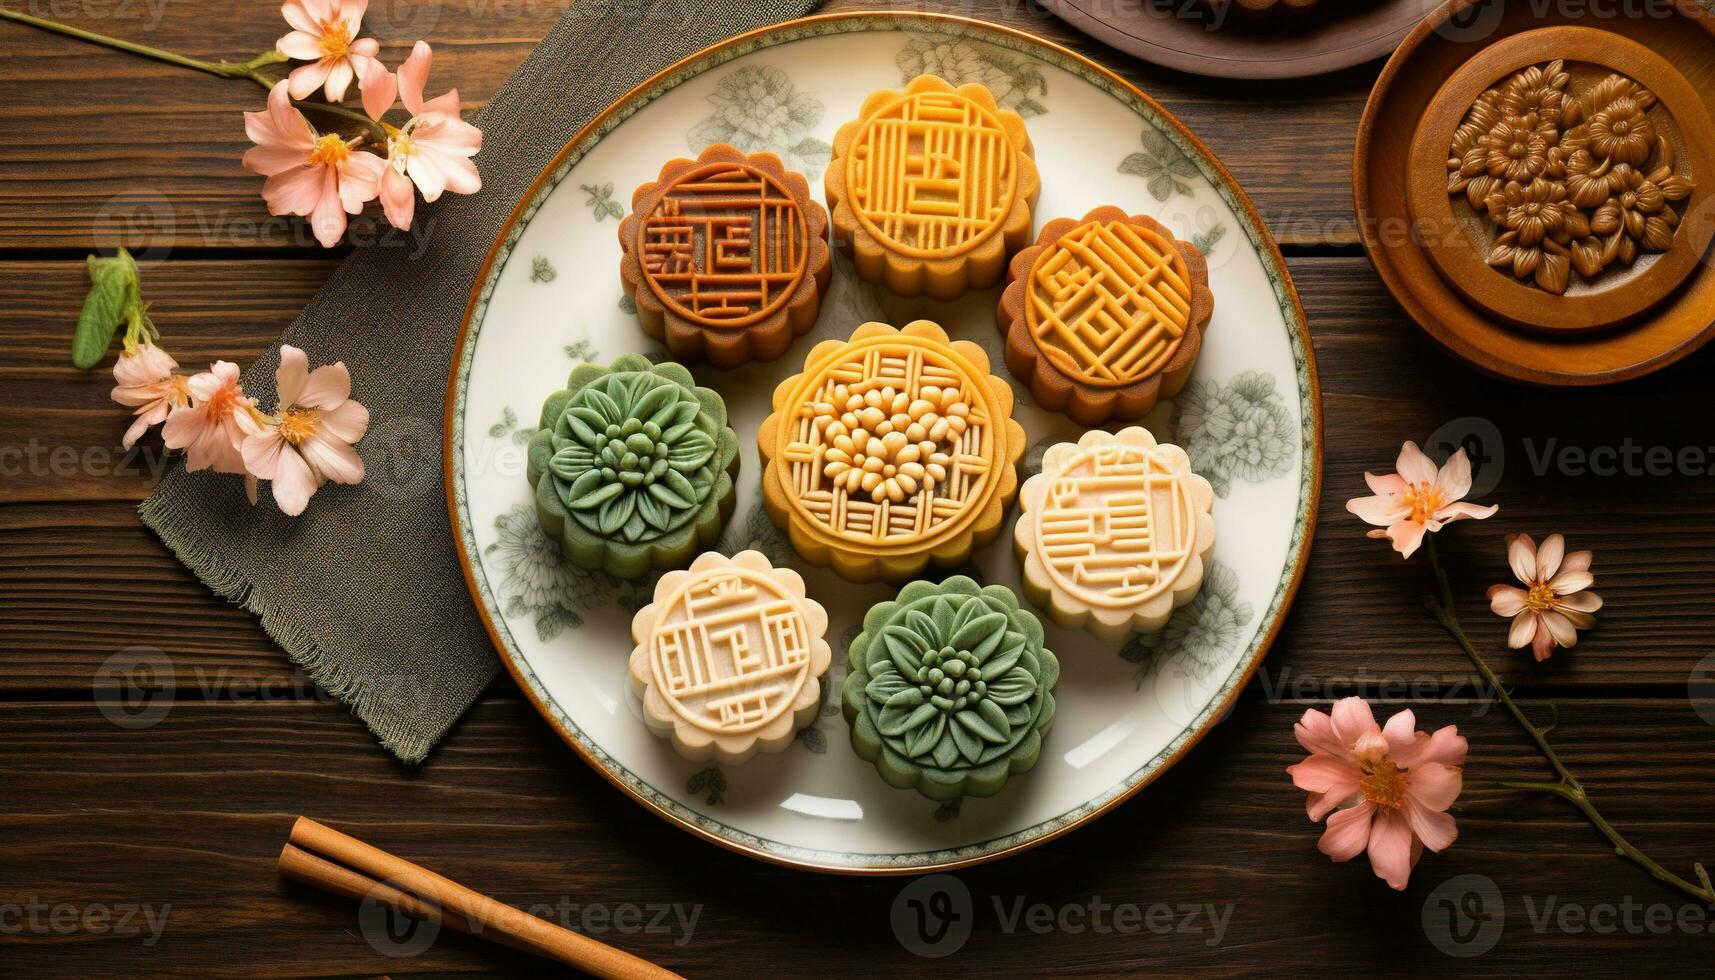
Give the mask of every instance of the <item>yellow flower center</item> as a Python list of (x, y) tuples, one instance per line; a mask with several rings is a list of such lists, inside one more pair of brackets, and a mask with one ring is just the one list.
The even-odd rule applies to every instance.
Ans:
[(221, 418), (228, 415), (239, 406), (241, 396), (238, 387), (230, 384), (217, 390), (213, 395), (203, 402), (203, 406), (209, 415), (216, 418)]
[(339, 135), (330, 133), (317, 139), (309, 156), (309, 164), (316, 165), (338, 166), (346, 161), (350, 154), (350, 147)]
[(1527, 608), (1539, 612), (1553, 608), (1555, 601), (1555, 592), (1545, 583), (1532, 586), (1529, 590), (1525, 601)]
[(1360, 779), (1360, 789), (1365, 800), (1378, 806), (1397, 809), (1403, 804), (1405, 792), (1405, 773), (1397, 766), (1386, 758), (1360, 761), (1364, 774)]
[(304, 409), (289, 409), (282, 412), (279, 417), (278, 428), (281, 436), (290, 444), (295, 446), (314, 435), (318, 427), (318, 415), (314, 410)]
[(1410, 508), (1408, 520), (1420, 524), (1425, 523), (1447, 503), (1446, 496), (1438, 485), (1425, 482), (1408, 486), (1405, 496), (1405, 502)]
[(324, 58), (336, 59), (345, 57), (350, 50), (352, 39), (351, 31), (342, 20), (332, 20), (321, 23), (320, 45)]

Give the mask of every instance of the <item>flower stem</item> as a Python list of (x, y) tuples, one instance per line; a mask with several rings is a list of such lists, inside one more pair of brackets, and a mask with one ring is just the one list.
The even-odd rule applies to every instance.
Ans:
[(1558, 782), (1513, 781), (1473, 782), (1465, 784), (1473, 789), (1490, 788), (1540, 792), (1557, 796), (1573, 804), (1610, 843), (1618, 856), (1632, 860), (1658, 879), (1708, 904), (1715, 905), (1715, 886), (1701, 863), (1693, 864), (1699, 883), (1695, 884), (1668, 871), (1633, 845), (1610, 824), (1589, 798), (1582, 784), (1565, 766), (1547, 740), (1547, 730), (1532, 723), (1524, 714), (1464, 632), (1458, 620), (1449, 579), (1439, 559), (1433, 536), (1429, 535), (1426, 542), (1428, 560), (1436, 578), (1438, 596), (1427, 599), (1427, 605), (1440, 624), (1458, 643), (1499, 700), (1531, 737), (1559, 778)]
[[(290, 58), (277, 50), (267, 50), (244, 62), (222, 60), (210, 61), (192, 58), (159, 48), (105, 35), (15, 10), (0, 7), (0, 19), (9, 20), (97, 45), (224, 78), (248, 80), (269, 91), (279, 80), (259, 69), (287, 62)], [(384, 124), (371, 120), (365, 115), (339, 106), (293, 101), (298, 108), (341, 117), (360, 124), (382, 143), (386, 142), (388, 130)]]

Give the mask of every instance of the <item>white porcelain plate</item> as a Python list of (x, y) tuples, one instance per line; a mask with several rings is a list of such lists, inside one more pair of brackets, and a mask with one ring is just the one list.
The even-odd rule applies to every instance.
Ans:
[[(645, 806), (701, 836), (769, 861), (839, 872), (909, 872), (986, 860), (1039, 843), (1095, 817), (1158, 775), (1215, 723), (1258, 663), (1285, 614), (1308, 548), (1319, 481), (1320, 423), (1314, 367), (1303, 316), (1280, 255), (1241, 191), (1210, 153), (1154, 102), (1093, 62), (1029, 36), (959, 18), (860, 14), (813, 18), (743, 36), (696, 55), (640, 86), (571, 142), (526, 197), (479, 279), (453, 366), (447, 423), (448, 489), (456, 538), (478, 608), (518, 683), (578, 754)], [(781, 360), (729, 372), (697, 368), (698, 382), (723, 394), (742, 445), (738, 508), (719, 550), (758, 549), (805, 572), (811, 594), (831, 610), (834, 653), (820, 718), (785, 751), (730, 768), (685, 762), (646, 728), (626, 679), (631, 614), (652, 595), (653, 579), (626, 583), (566, 566), (533, 517), (523, 452), (545, 396), (562, 386), (574, 364), (660, 350), (640, 329), (620, 286), (617, 227), (636, 184), (653, 179), (663, 163), (718, 141), (779, 154), (819, 192), (833, 134), (871, 90), (899, 86), (923, 71), (988, 85), (1003, 105), (1024, 115), (1043, 177), (1038, 222), (1107, 204), (1154, 216), (1207, 253), (1216, 308), (1191, 385), (1146, 421), (1161, 440), (1181, 443), (1216, 489), (1217, 546), (1202, 592), (1159, 634), (1116, 644), (1049, 627), (1048, 644), (1062, 662), (1057, 714), (1038, 766), (992, 797), (942, 805), (890, 787), (851, 750), (838, 696), (846, 647), (866, 607), (894, 595), (885, 585), (855, 586), (800, 561), (760, 507), (755, 436), (776, 382), (799, 369), (810, 346), (872, 320), (932, 319), (988, 349), (995, 374), (1006, 377), (994, 315), (998, 290), (978, 292), (950, 305), (897, 298), (856, 280), (842, 257), (816, 327)], [(1047, 444), (1080, 434), (1067, 418), (1040, 410), (1016, 384), (1033, 470)], [(1009, 532), (977, 554), (967, 571), (990, 583), (1017, 584)]]

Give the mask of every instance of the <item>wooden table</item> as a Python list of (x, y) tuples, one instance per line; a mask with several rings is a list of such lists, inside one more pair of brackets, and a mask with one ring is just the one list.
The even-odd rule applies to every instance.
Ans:
[[(953, 959), (919, 959), (897, 942), (889, 912), (905, 881), (838, 879), (763, 866), (694, 840), (635, 806), (574, 757), (503, 678), (418, 770), (395, 764), (347, 711), (295, 673), (249, 615), (215, 598), (170, 556), (133, 513), (162, 461), (156, 438), (125, 454), (108, 372), (73, 370), (66, 355), (91, 249), (113, 244), (118, 221), (153, 220), (163, 261), (146, 272), (147, 291), (181, 361), (250, 360), (266, 347), (336, 265), (296, 220), (270, 218), (238, 159), (246, 145), (238, 110), (260, 106), (259, 91), (0, 23), (0, 592), (0, 960), (6, 972), (272, 974), (522, 970), (530, 958), (447, 933), (418, 955), (391, 959), (369, 942), (352, 904), (281, 883), (272, 865), (295, 814), (312, 815), (521, 907), (533, 907), (687, 974), (1067, 973), (1313, 971), (1585, 971), (1618, 955), (1638, 974), (1707, 962), (1709, 917), (1613, 854), (1568, 805), (1548, 798), (1472, 793), (1457, 809), (1462, 837), (1447, 854), (1426, 856), (1404, 894), (1386, 889), (1362, 862), (1331, 866), (1283, 769), (1301, 756), (1290, 729), (1303, 709), (1352, 692), (1414, 708), (1423, 727), (1456, 723), (1472, 743), (1467, 779), (1544, 778), (1547, 773), (1515, 724), (1479, 693), (1467, 661), (1421, 610), (1425, 567), (1394, 558), (1343, 510), (1366, 468), (1388, 468), (1399, 445), (1464, 415), (1490, 420), (1505, 444), (1496, 520), (1461, 526), (1445, 543), (1468, 627), (1531, 713), (1561, 720), (1552, 738), (1614, 822), (1661, 862), (1688, 876), (1693, 860), (1715, 860), (1715, 701), (1688, 702), (1688, 685), (1715, 649), (1715, 465), (1704, 354), (1642, 382), (1590, 392), (1536, 392), (1486, 380), (1434, 348), (1396, 309), (1358, 248), (1348, 188), (1351, 140), (1376, 64), (1315, 81), (1257, 86), (1172, 75), (1091, 43), (1032, 7), (944, 1), (925, 5), (997, 19), (1072, 46), (1122, 71), (1194, 129), (1245, 185), (1285, 250), (1310, 319), (1326, 405), (1326, 477), (1314, 557), (1286, 629), (1232, 716), (1162, 781), (1096, 824), (1021, 856), (957, 874), (974, 898), (975, 931)], [(1594, 547), (1605, 608), (1595, 634), (1542, 666), (1502, 649), (1504, 623), (1487, 612), (1482, 589), (1506, 578), (1502, 534), (1566, 532), (1575, 547)], [(479, 106), (548, 29), (562, 3), (373, 3), (389, 62), (425, 31), (437, 46), (436, 79)], [(260, 51), (283, 31), (272, 4), (8, 3), (208, 59)], [(1462, 965), (1444, 958), (1440, 884), (1467, 873), (1493, 880), (1504, 931), (1490, 952)], [(121, 727), (102, 665), (136, 644), (169, 656), (171, 709), (150, 728)], [(1640, 466), (1615, 472), (1561, 465), (1568, 447), (1601, 461), (1629, 446)], [(1651, 474), (1645, 447), (1699, 453), (1676, 474)], [(690, 940), (671, 917), (649, 930), (656, 908), (700, 909)], [(1216, 908), (1223, 930), (1199, 916), (1186, 925), (1180, 907)]]

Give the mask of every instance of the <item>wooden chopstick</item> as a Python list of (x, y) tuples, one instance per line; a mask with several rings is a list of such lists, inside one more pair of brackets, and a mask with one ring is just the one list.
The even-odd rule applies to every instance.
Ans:
[(435, 919), (458, 930), (565, 963), (600, 977), (618, 980), (680, 980), (678, 975), (640, 958), (507, 905), (308, 818), (299, 817), (281, 854), (278, 867), (285, 877), (356, 900), (374, 900), (412, 918)]

